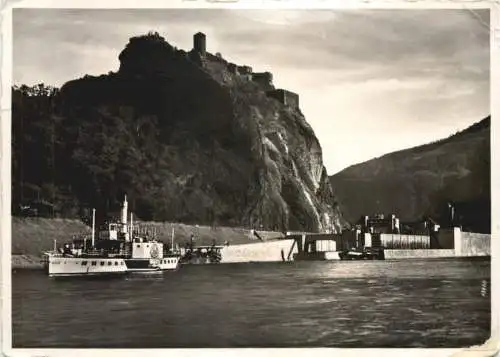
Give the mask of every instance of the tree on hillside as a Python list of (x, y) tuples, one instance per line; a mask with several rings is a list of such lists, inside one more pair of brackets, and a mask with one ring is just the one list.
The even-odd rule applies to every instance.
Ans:
[(13, 213), (18, 212), (19, 206), (38, 200), (55, 201), (57, 192), (54, 188), (57, 184), (58, 177), (55, 165), (57, 153), (60, 149), (61, 141), (57, 134), (58, 128), (58, 118), (53, 115), (54, 100), (58, 92), (58, 88), (39, 84), (32, 87), (24, 86), (13, 86), (12, 91), (12, 173), (13, 191), (12, 195)]

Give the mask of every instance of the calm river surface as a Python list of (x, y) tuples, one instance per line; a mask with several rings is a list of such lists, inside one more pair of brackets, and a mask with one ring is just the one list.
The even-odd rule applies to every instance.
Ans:
[(12, 274), (13, 347), (112, 347), (116, 348), (139, 347), (307, 347), (314, 346), (347, 347), (460, 347), (483, 343), (490, 336), (490, 298), (481, 296), (481, 280), (490, 281), (490, 260), (439, 260), (394, 261), (265, 263), (257, 264), (226, 264), (206, 266), (183, 266), (179, 271), (153, 275), (133, 275), (107, 280), (70, 279), (66, 280), (49, 279), (42, 271), (19, 271)]

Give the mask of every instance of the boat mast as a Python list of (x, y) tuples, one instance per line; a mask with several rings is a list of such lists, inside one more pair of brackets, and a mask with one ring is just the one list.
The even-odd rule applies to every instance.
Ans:
[(92, 211), (92, 247), (94, 247), (95, 243), (95, 211), (96, 213), (95, 207)]
[(131, 211), (130, 216), (130, 231), (129, 236), (132, 240), (133, 236), (133, 214)]
[(125, 236), (125, 241), (129, 241), (128, 232), (127, 218), (128, 214), (128, 207), (127, 196), (125, 195), (122, 209), (121, 222), (121, 231)]
[(174, 233), (175, 227), (172, 227), (172, 231), (171, 242), (171, 250), (174, 251)]

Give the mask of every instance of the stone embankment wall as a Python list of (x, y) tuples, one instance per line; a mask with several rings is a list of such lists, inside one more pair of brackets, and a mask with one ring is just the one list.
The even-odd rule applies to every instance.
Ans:
[(12, 217), (12, 239), (11, 244), (12, 254), (17, 255), (30, 255), (39, 256), (45, 251), (53, 249), (54, 239), (60, 244), (66, 241), (70, 241), (72, 237), (84, 233), (90, 234), (90, 228), (82, 222), (78, 220), (64, 219), (27, 218)]
[(42, 259), (40, 256), (32, 255), (12, 255), (12, 259), (11, 264), (12, 269), (41, 269), (43, 268), (43, 264)]
[(397, 259), (407, 259), (430, 258), (450, 258), (455, 257), (455, 253), (454, 249), (384, 249), (384, 255), (386, 260)]
[(455, 252), (457, 256), (467, 257), (470, 256), (491, 256), (491, 234), (486, 234), (467, 232), (459, 232), (459, 236), (454, 238), (456, 239)]
[(460, 227), (456, 227), (452, 229), (444, 229), (440, 230), (438, 237), (439, 248), (454, 249), (455, 252), (455, 256), (459, 257), (482, 256), (491, 256), (491, 234), (485, 234), (461, 231)]

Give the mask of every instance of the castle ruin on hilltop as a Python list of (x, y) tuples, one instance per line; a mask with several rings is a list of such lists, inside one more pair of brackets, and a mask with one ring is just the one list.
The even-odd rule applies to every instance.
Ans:
[(252, 67), (244, 65), (240, 66), (224, 60), (220, 54), (214, 55), (206, 51), (206, 36), (203, 32), (198, 32), (193, 35), (193, 48), (191, 52), (199, 64), (202, 65), (207, 60), (222, 63), (226, 66), (227, 71), (232, 74), (256, 83), (265, 91), (267, 96), (276, 100), (277, 100), (284, 105), (293, 108), (299, 108), (299, 94), (283, 89), (275, 89), (273, 83), (273, 75), (269, 72), (253, 72)]
[(206, 56), (206, 35), (203, 33), (199, 32), (193, 35), (193, 51), (196, 52), (202, 56)]
[(150, 32), (146, 35), (130, 38), (129, 42), (119, 56), (120, 65), (119, 72), (130, 75), (150, 75), (161, 76), (165, 78), (176, 78), (199, 75), (198, 71), (193, 71), (193, 65), (203, 72), (208, 72), (218, 81), (224, 83), (233, 83), (234, 79), (250, 82), (256, 85), (259, 90), (265, 93), (267, 97), (275, 100), (292, 109), (299, 109), (299, 94), (283, 89), (274, 88), (272, 72), (253, 72), (252, 67), (245, 65), (237, 65), (224, 59), (220, 53), (212, 54), (207, 51), (207, 39), (204, 33), (198, 32), (193, 35), (193, 48), (188, 52), (174, 47), (170, 44), (157, 32)]

